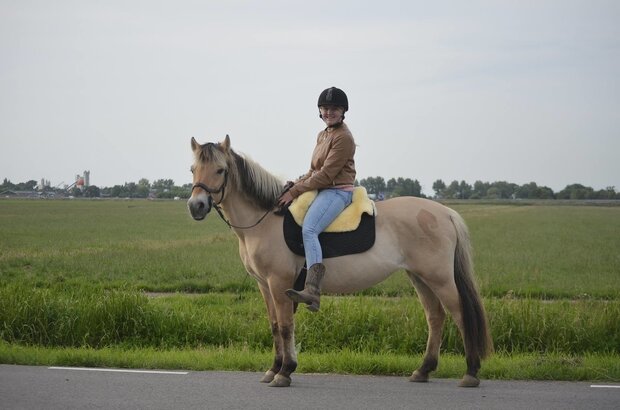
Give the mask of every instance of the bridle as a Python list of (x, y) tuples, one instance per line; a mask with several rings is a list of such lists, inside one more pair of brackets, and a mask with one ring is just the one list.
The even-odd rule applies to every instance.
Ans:
[[(271, 210), (266, 211), (264, 215), (260, 217), (258, 221), (252, 225), (248, 226), (236, 226), (231, 224), (224, 216), (220, 206), (219, 206), (223, 200), (228, 179), (228, 172), (226, 169), (224, 172), (224, 180), (221, 186), (217, 189), (213, 189), (209, 187), (205, 184), (201, 182), (195, 183), (192, 187), (192, 191), (196, 188), (200, 188), (207, 192), (211, 203), (218, 213), (221, 219), (227, 224), (229, 228), (244, 229), (249, 229), (254, 227), (258, 225), (271, 211)], [(220, 199), (217, 203), (213, 199), (213, 194), (220, 194)]]
[[(223, 200), (228, 179), (228, 172), (226, 169), (224, 172), (224, 180), (222, 184), (219, 189), (213, 189), (209, 187), (205, 184), (201, 182), (195, 183), (192, 187), (192, 192), (196, 188), (200, 188), (207, 192), (212, 201), (213, 205), (217, 207)], [(213, 194), (218, 194), (221, 193), (220, 201), (218, 202), (213, 201)]]

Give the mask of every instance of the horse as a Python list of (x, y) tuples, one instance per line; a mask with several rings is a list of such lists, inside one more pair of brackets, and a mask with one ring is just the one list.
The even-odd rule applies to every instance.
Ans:
[[(437, 369), (446, 310), (450, 313), (459, 330), (463, 340), (467, 369), (458, 386), (477, 387), (480, 381), (477, 375), (482, 361), (493, 349), (486, 313), (474, 279), (471, 244), (467, 226), (458, 212), (431, 200), (413, 197), (397, 197), (376, 203), (376, 238), (373, 247), (362, 253), (325, 259), (326, 273), (322, 287), (324, 293), (343, 294), (360, 291), (380, 283), (396, 271), (405, 270), (424, 308), (428, 329), (427, 345), (422, 362), (408, 379), (413, 382), (427, 382), (431, 372)], [(266, 306), (273, 338), (274, 360), (261, 381), (272, 387), (288, 387), (296, 367), (294, 304), (284, 292), (292, 287), (306, 260), (288, 249), (283, 236), (283, 218), (273, 212), (283, 187), (282, 181), (250, 158), (231, 149), (230, 139), (227, 134), (223, 142), (200, 144), (192, 137), (191, 143), (194, 159), (191, 169), (193, 176), (191, 195), (187, 203), (189, 212), (195, 221), (203, 220), (214, 207), (238, 238), (240, 257), (247, 272), (255, 279)]]

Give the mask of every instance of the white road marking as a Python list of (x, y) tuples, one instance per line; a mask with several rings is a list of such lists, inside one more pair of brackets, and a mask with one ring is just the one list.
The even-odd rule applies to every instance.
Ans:
[(189, 372), (167, 371), (158, 371), (144, 370), (122, 369), (96, 368), (69, 367), (50, 367), (47, 369), (54, 370), (65, 370), (88, 371), (108, 372), (129, 373), (152, 374), (159, 374), (182, 375), (187, 375)]
[(589, 387), (594, 388), (620, 388), (620, 385), (592, 385)]

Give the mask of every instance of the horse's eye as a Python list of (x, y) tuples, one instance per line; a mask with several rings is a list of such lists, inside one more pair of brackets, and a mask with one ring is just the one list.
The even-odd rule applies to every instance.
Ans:
[(190, 171), (193, 175), (195, 168), (194, 166), (193, 166), (190, 167)]
[(221, 168), (216, 171), (218, 175), (220, 175), (224, 173), (225, 169)]

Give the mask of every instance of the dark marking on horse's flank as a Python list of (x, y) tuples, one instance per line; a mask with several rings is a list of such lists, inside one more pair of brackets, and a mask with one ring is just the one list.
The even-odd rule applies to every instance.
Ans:
[(435, 232), (438, 227), (438, 222), (436, 216), (427, 210), (422, 208), (418, 213), (416, 217), (419, 225), (427, 237), (433, 245), (437, 246), (441, 245), (440, 244), (439, 238)]

